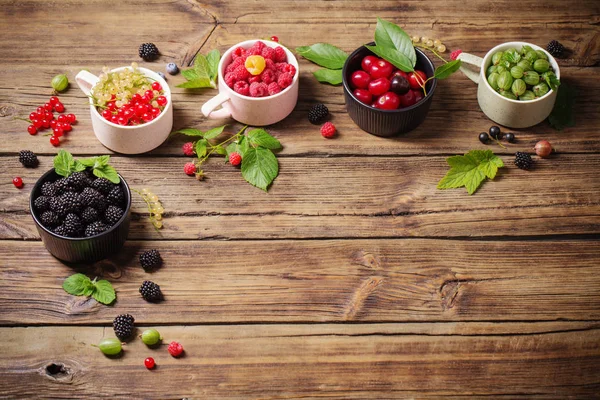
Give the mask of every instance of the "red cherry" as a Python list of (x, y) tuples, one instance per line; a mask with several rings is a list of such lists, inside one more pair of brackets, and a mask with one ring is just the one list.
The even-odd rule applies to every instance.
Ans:
[(387, 110), (394, 110), (398, 108), (400, 104), (400, 97), (396, 94), (392, 92), (386, 92), (376, 100), (377, 108)]
[(162, 89), (162, 85), (161, 87), (160, 83), (155, 81), (155, 82), (151, 83), (153, 84), (151, 85), (153, 90), (161, 91)]
[(77, 118), (75, 114), (67, 114), (66, 116), (70, 124), (74, 124), (77, 120)]
[(371, 69), (370, 69), (369, 73), (372, 79), (384, 78), (388, 78), (392, 73), (394, 68), (390, 63), (384, 60), (380, 59), (371, 65)]
[(407, 107), (411, 106), (416, 103), (416, 99), (414, 93), (411, 89), (405, 94), (401, 96), (400, 97), (400, 103), (403, 107)]
[(370, 104), (372, 101), (372, 96), (371, 92), (368, 91), (370, 90), (362, 89), (355, 89), (353, 93), (356, 98), (360, 101), (366, 104)]
[(271, 36), (270, 40), (275, 42), (279, 42), (279, 38), (276, 36)]
[(367, 89), (370, 81), (371, 81), (371, 77), (370, 76), (367, 72), (360, 70), (358, 70), (353, 73), (351, 77), (351, 82), (354, 88), (365, 89)]
[(154, 368), (155, 364), (155, 360), (153, 358), (149, 357), (144, 360), (144, 364), (147, 369), (151, 369)]
[(369, 83), (368, 88), (369, 92), (375, 96), (378, 96), (383, 94), (388, 91), (389, 91), (390, 87), (390, 82), (388, 79), (384, 78), (380, 78), (373, 80)]
[(423, 84), (427, 78), (424, 72), (416, 70), (415, 71), (410, 73), (408, 76), (409, 84), (412, 90), (413, 89), (421, 89)]
[(14, 177), (12, 181), (15, 187), (20, 188), (23, 186), (23, 182), (21, 177)]
[(362, 61), (361, 62), (361, 68), (368, 73), (370, 72), (372, 64), (380, 59), (372, 55), (367, 55), (369, 56), (364, 57)]
[(166, 105), (168, 101), (166, 97), (164, 96), (158, 96), (156, 100), (159, 106), (164, 106)]
[(54, 146), (56, 147), (60, 145), (60, 141), (59, 137), (55, 136), (51, 136), (50, 139), (50, 143)]
[(420, 88), (416, 90), (413, 90), (413, 93), (415, 97), (415, 104), (421, 101), (424, 97), (424, 96), (423, 92), (421, 88)]
[(33, 125), (29, 125), (27, 129), (28, 133), (31, 135), (36, 135), (38, 131), (37, 132), (37, 128)]
[(51, 98), (50, 96), (49, 103), (53, 105), (54, 105), (60, 102), (58, 98), (59, 97), (53, 96)]

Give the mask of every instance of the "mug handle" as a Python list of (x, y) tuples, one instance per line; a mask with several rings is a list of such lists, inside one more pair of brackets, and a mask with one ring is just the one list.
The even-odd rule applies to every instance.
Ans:
[(75, 79), (78, 85), (83, 92), (88, 96), (89, 96), (92, 88), (99, 82), (99, 78), (86, 70), (82, 70), (76, 75)]
[(205, 117), (216, 119), (220, 119), (230, 117), (231, 113), (228, 109), (224, 108), (215, 111), (216, 108), (224, 103), (230, 99), (225, 93), (219, 93), (208, 101), (202, 106), (201, 110)]
[[(462, 53), (456, 58), (461, 60), (463, 64), (467, 64), (481, 69), (483, 62), (483, 58), (467, 53)], [(480, 76), (480, 71), (475, 72), (475, 71), (467, 67), (461, 66), (460, 69), (467, 77), (477, 84), (479, 84)]]

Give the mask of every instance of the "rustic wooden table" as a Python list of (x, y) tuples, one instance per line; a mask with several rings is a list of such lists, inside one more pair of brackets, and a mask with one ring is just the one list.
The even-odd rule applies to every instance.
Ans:
[[(469, 1), (288, 1), (268, 2), (212, 1), (4, 1), (0, 8), (0, 120), (2, 124), (0, 204), (0, 398), (317, 398), (564, 397), (591, 398), (600, 394), (600, 130), (600, 3), (596, 1)], [(442, 38), (446, 45), (482, 56), (495, 44), (519, 39), (543, 45), (556, 38), (573, 52), (560, 62), (563, 79), (577, 88), (577, 126), (557, 132), (546, 123), (517, 132), (518, 142), (506, 149), (479, 144), (477, 134), (492, 125), (477, 106), (476, 87), (460, 73), (440, 83), (426, 122), (417, 129), (396, 139), (375, 138), (358, 129), (346, 114), (342, 89), (317, 83), (310, 73), (318, 68), (302, 58), (300, 100), (291, 116), (268, 130), (282, 142), (279, 176), (267, 194), (245, 183), (237, 170), (215, 158), (204, 167), (210, 178), (201, 183), (183, 175), (182, 138), (173, 139), (151, 153), (138, 156), (111, 155), (115, 166), (134, 188), (151, 188), (166, 206), (164, 230), (154, 231), (146, 217), (144, 203), (136, 196), (130, 237), (121, 253), (93, 265), (64, 265), (45, 251), (28, 211), (29, 191), (37, 179), (49, 168), (56, 151), (42, 135), (28, 136), (25, 122), (13, 118), (26, 115), (48, 99), (50, 77), (65, 71), (71, 80), (83, 67), (97, 73), (104, 66), (117, 67), (139, 60), (136, 50), (141, 42), (155, 42), (163, 55), (158, 62), (139, 64), (161, 71), (167, 61), (189, 66), (197, 52), (222, 51), (245, 39), (275, 35), (290, 48), (326, 40), (350, 52), (372, 38), (377, 16), (399, 23), (411, 34)], [(508, 165), (493, 182), (486, 182), (474, 196), (460, 190), (437, 191), (436, 182), (447, 172), (446, 156), (490, 147)], [(173, 359), (164, 349), (148, 351), (139, 339), (129, 343), (123, 357), (111, 360), (89, 345), (112, 333), (111, 320), (120, 313), (132, 313), (139, 327), (158, 327), (166, 341), (179, 340), (186, 348), (185, 358)], [(60, 99), (80, 120), (62, 147), (77, 155), (111, 154), (94, 138), (85, 96), (73, 85)], [(174, 91), (175, 127), (211, 128), (216, 125), (201, 116), (200, 107), (215, 91), (187, 91), (173, 87), (184, 78), (168, 77)], [(111, 307), (63, 292), (62, 281), (75, 271), (111, 280), (119, 298)], [(528, 173), (512, 166), (515, 151), (528, 149), (545, 137), (559, 152)], [(335, 140), (324, 140), (305, 115), (315, 102), (327, 103), (340, 134)], [(136, 260), (143, 250), (158, 248), (166, 261), (162, 269), (148, 276)], [(157, 305), (145, 303), (137, 292), (141, 282), (149, 278), (161, 285), (167, 301)], [(15, 155), (22, 149), (34, 150), (42, 162), (37, 169), (23, 169)], [(154, 356), (159, 368), (146, 371), (143, 358)], [(10, 183), (13, 176), (22, 176), (26, 185), (19, 191)]]

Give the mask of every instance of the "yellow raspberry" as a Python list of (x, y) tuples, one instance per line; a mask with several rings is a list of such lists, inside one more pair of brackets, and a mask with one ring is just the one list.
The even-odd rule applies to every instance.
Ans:
[(265, 60), (262, 56), (256, 55), (251, 55), (246, 59), (245, 64), (245, 68), (253, 75), (258, 75), (262, 73), (265, 68), (266, 64)]

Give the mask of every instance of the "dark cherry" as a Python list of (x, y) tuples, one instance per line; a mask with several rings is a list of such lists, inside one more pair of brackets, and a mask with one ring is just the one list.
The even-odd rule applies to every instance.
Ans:
[(416, 99), (413, 91), (411, 90), (405, 94), (400, 96), (400, 102), (403, 108), (404, 107), (408, 107), (413, 105), (416, 103)]
[(415, 100), (415, 104), (421, 101), (424, 97), (423, 91), (420, 89), (416, 90), (412, 90), (413, 94), (414, 92)]
[(406, 93), (410, 90), (410, 86), (408, 80), (400, 75), (395, 75), (391, 80), (391, 91), (397, 94), (402, 95)]

